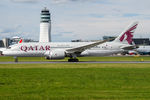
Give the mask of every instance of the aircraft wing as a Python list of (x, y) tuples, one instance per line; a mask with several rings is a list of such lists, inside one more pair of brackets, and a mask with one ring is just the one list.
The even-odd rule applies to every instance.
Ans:
[(65, 50), (68, 52), (66, 53), (80, 53), (86, 50), (87, 49), (89, 49), (96, 46), (100, 44), (102, 44), (110, 40), (103, 40), (105, 41), (101, 41), (93, 43), (86, 45), (74, 48)]

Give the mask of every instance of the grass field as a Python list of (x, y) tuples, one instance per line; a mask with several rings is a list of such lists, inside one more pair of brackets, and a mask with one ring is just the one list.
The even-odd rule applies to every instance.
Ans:
[[(79, 57), (79, 60), (82, 61), (142, 61), (140, 60), (145, 61), (150, 61), (150, 56), (119, 56), (117, 57), (111, 56), (107, 57)], [(67, 58), (60, 60), (47, 60), (43, 57), (18, 57), (18, 60), (21, 61), (66, 61), (69, 59)], [(0, 58), (0, 62), (3, 62), (14, 61), (13, 57), (7, 57), (1, 56)]]
[(0, 64), (0, 100), (149, 100), (150, 96), (150, 64), (13, 64), (15, 65), (7, 64)]

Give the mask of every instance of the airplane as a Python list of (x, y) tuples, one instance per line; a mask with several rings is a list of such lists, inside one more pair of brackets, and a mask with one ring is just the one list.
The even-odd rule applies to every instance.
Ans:
[(80, 61), (76, 58), (78, 57), (93, 56), (106, 56), (123, 52), (125, 50), (130, 50), (135, 49), (135, 45), (132, 44), (133, 32), (134, 34), (136, 27), (137, 29), (138, 22), (136, 21), (129, 25), (127, 29), (125, 30), (114, 40), (110, 42), (107, 41), (109, 40), (105, 40), (96, 42), (52, 42), (42, 43), (38, 42), (34, 43), (30, 42), (31, 43), (20, 43), (13, 45), (6, 49), (1, 51), (1, 54), (5, 56), (12, 56), (16, 59), (15, 61), (17, 62), (17, 57), (44, 57), (47, 59), (64, 59), (65, 57), (69, 57), (68, 62), (76, 62)]
[(150, 46), (148, 45), (143, 45), (145, 46), (141, 45), (143, 46), (138, 46), (136, 49), (132, 50), (125, 51), (124, 54), (135, 55), (150, 55)]
[(150, 46), (146, 45), (144, 46), (139, 46), (139, 47), (136, 51), (139, 53), (137, 54), (144, 55), (150, 55)]

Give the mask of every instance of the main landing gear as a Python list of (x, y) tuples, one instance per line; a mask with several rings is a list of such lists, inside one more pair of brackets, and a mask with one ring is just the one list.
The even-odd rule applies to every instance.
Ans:
[(72, 55), (71, 55), (69, 60), (68, 58), (68, 62), (78, 62), (80, 61), (76, 58), (77, 56), (76, 55)]
[(68, 62), (78, 62), (80, 61), (76, 58), (72, 58), (68, 59)]
[(18, 62), (18, 58), (16, 57), (14, 57), (14, 62)]

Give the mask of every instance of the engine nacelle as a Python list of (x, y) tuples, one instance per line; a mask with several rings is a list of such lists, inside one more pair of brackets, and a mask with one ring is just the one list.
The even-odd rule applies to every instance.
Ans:
[(65, 51), (63, 50), (57, 49), (55, 50), (48, 51), (45, 53), (46, 59), (64, 59), (65, 57)]

